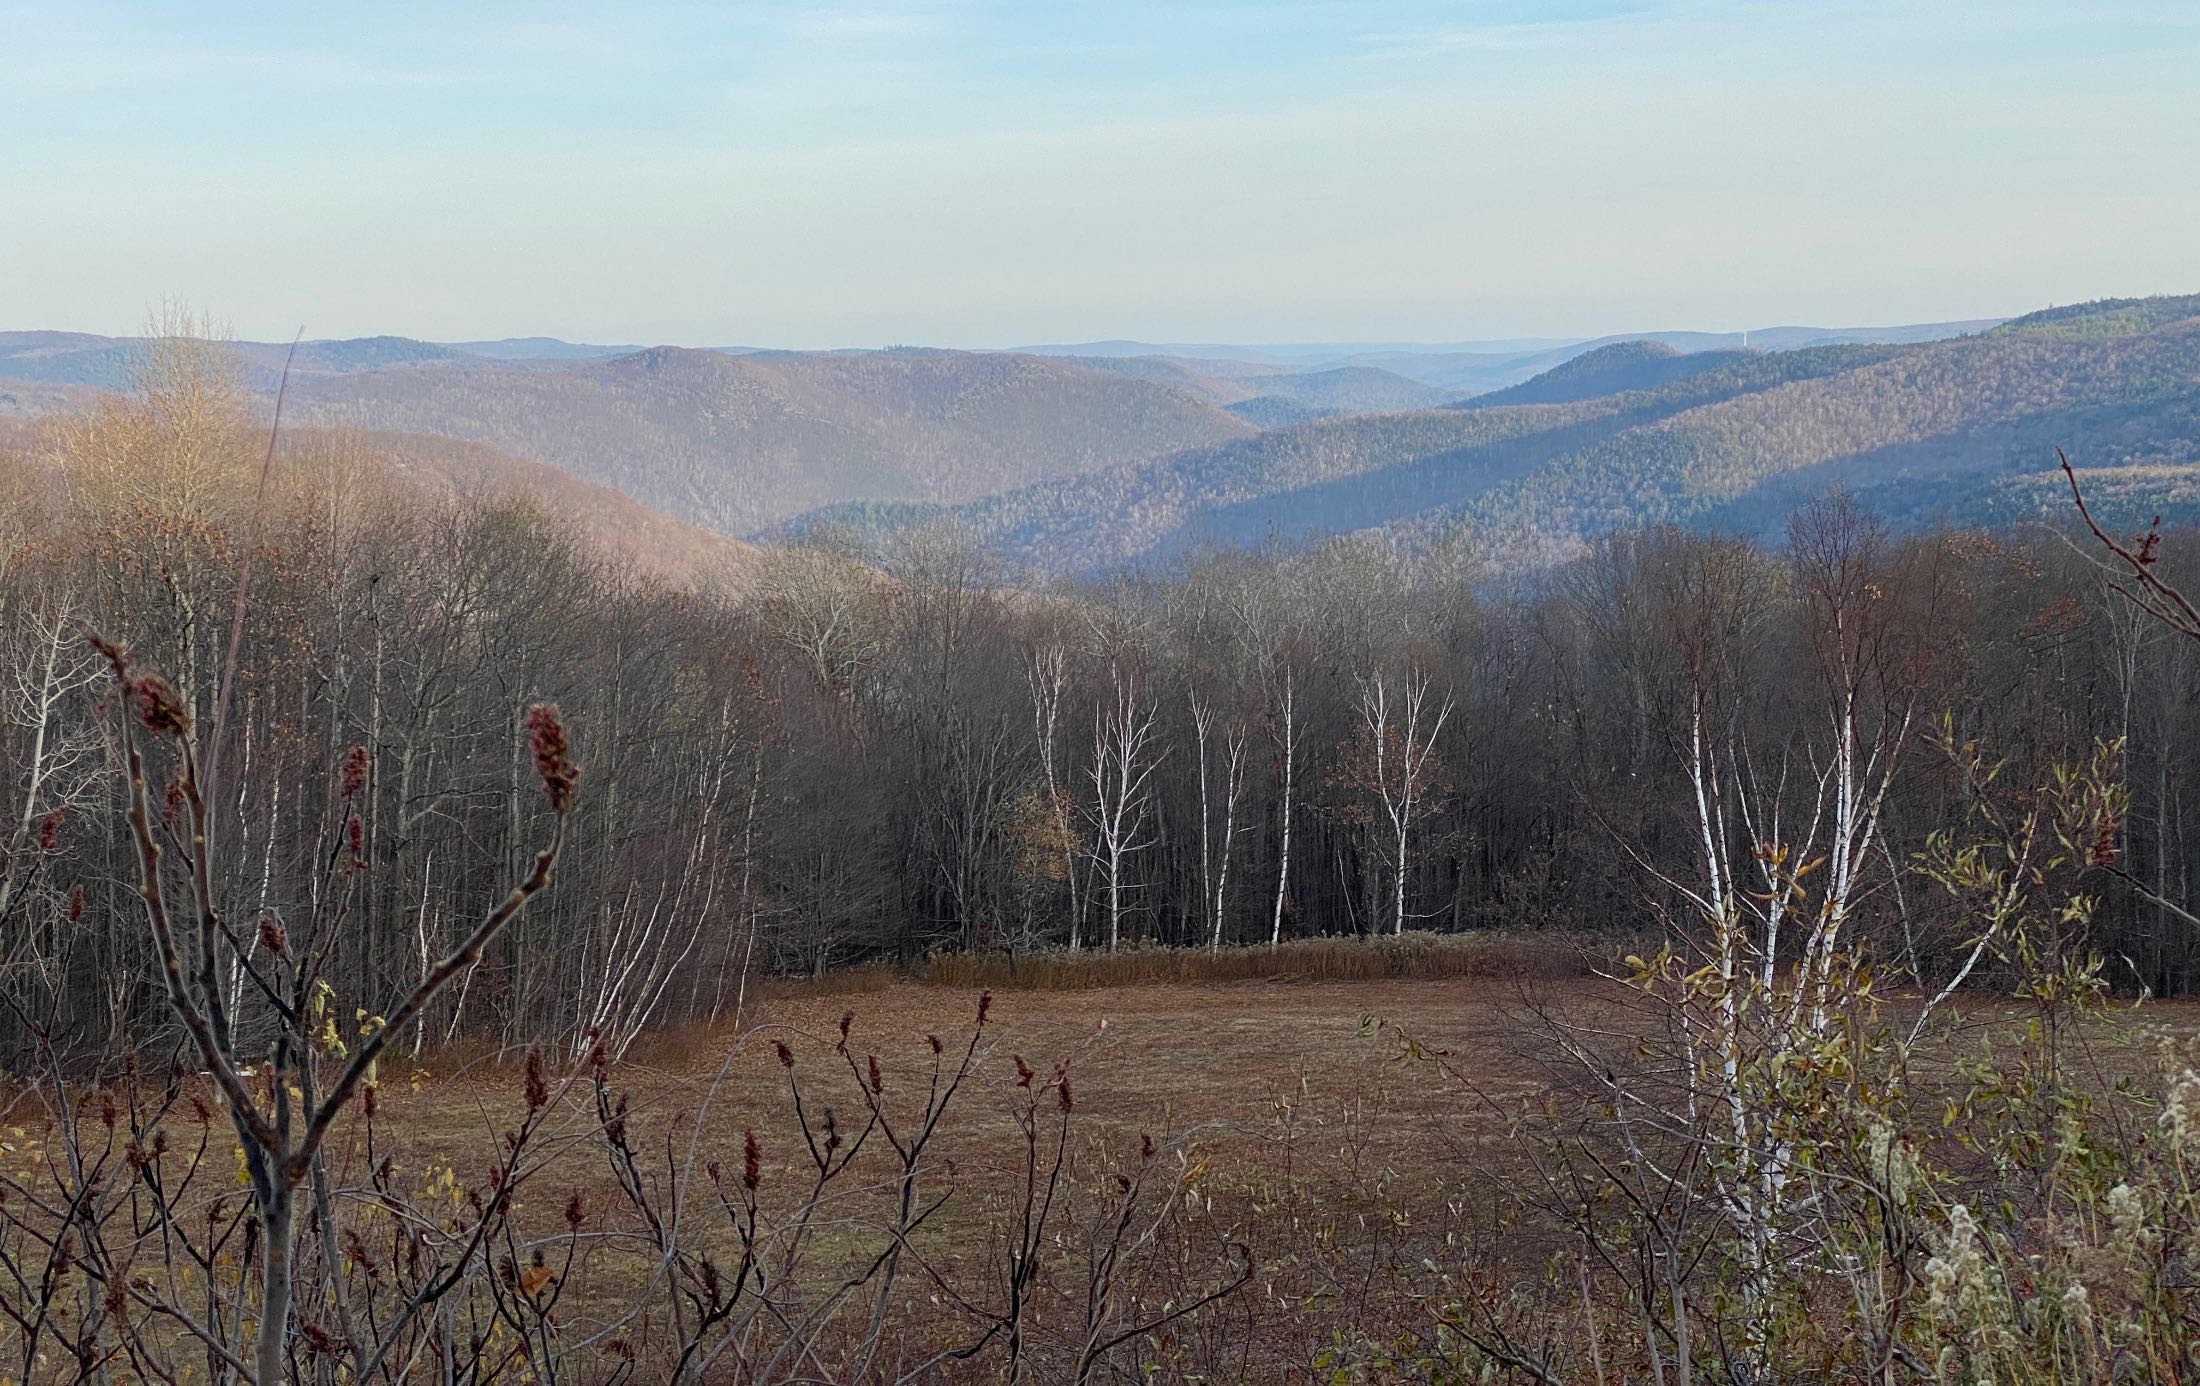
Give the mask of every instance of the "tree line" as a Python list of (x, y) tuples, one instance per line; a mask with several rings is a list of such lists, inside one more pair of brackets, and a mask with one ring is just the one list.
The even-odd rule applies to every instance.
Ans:
[[(916, 528), (869, 549), (818, 534), (694, 586), (659, 582), (521, 496), (424, 501), (357, 439), (326, 431), (270, 443), (216, 349), (178, 338), (149, 351), (131, 396), (51, 424), (0, 503), (0, 683), (6, 736), (0, 940), (9, 1029), (85, 1050), (144, 1040), (172, 1025), (142, 926), (127, 777), (95, 634), (172, 683), (209, 776), (224, 929), (216, 969), (243, 1015), (258, 927), (314, 914), (334, 872), (356, 877), (324, 974), (335, 1005), (368, 1011), (417, 984), (529, 862), (547, 821), (521, 718), (534, 703), (561, 707), (584, 787), (569, 813), (559, 881), (398, 1039), (414, 1050), (467, 1033), (578, 1044), (592, 1030), (619, 1046), (653, 1023), (737, 1013), (755, 975), (949, 950), (1245, 946), (1313, 935), (1500, 928), (1651, 932), (1688, 913), (1686, 870), (1705, 855), (1693, 777), (1714, 752), (1768, 804), (1828, 773), (1884, 777), (1869, 823), (1842, 824), (1845, 906), (1910, 980), (1934, 985), (1969, 955), (1969, 925), (1910, 880), (1913, 866), (1974, 792), (1934, 742), (1988, 744), (2026, 776), (2110, 745), (2127, 794), (2095, 936), (2119, 986), (2186, 990), (2196, 957), (2179, 902), (2189, 900), (2192, 651), (2114, 596), (2088, 553), (2047, 530), (1897, 534), (1838, 493), (1803, 506), (1782, 545), (1654, 528), (1611, 535), (1563, 567), (1507, 579), (1459, 554), (1414, 563), (1362, 544), (1209, 553), (1135, 580), (1033, 589), (952, 528)], [(1727, 853), (1774, 840), (1772, 823), (1715, 821)], [(178, 786), (151, 786), (164, 833), (184, 830)]]

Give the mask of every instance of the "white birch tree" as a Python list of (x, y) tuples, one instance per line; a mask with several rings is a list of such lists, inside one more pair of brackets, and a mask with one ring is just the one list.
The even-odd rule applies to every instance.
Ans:
[(1296, 784), (1296, 761), (1300, 734), (1296, 668), (1287, 655), (1276, 660), (1277, 672), (1270, 681), (1270, 727), (1277, 749), (1280, 789), (1278, 813), (1279, 829), (1276, 884), (1272, 905), (1270, 946), (1280, 944), (1291, 866), (1293, 820)]
[(1133, 858), (1156, 841), (1152, 833), (1152, 775), (1160, 760), (1156, 740), (1157, 707), (1144, 691), (1137, 673), (1112, 664), (1110, 693), (1095, 713), (1092, 763), (1088, 772), (1093, 794), (1088, 812), (1094, 833), (1093, 860), (1104, 893), (1110, 952), (1119, 947), (1124, 912), (1133, 886), (1128, 877)]
[(1247, 738), (1243, 727), (1235, 722), (1221, 729), (1220, 804), (1222, 817), (1219, 834), (1214, 829), (1215, 794), (1211, 785), (1209, 747), (1215, 739), (1217, 716), (1215, 706), (1193, 691), (1188, 700), (1195, 736), (1200, 823), (1201, 902), (1209, 917), (1209, 949), (1218, 951), (1222, 944), (1227, 914), (1228, 885), (1233, 846), (1238, 835), (1237, 814), (1244, 787)]
[(1049, 811), (1062, 857), (1062, 868), (1068, 896), (1068, 946), (1073, 952), (1081, 948), (1086, 899), (1079, 876), (1076, 838), (1071, 829), (1071, 796), (1064, 785), (1059, 730), (1067, 682), (1067, 652), (1060, 643), (1048, 643), (1031, 651), (1026, 661), (1027, 684), (1031, 695), (1034, 735), (1042, 770)]
[(1379, 672), (1357, 679), (1357, 711), (1362, 725), (1356, 764), (1349, 774), (1378, 804), (1394, 870), (1390, 915), (1393, 935), (1404, 933), (1413, 829), (1440, 805), (1443, 768), (1434, 746), (1455, 705), (1449, 694), (1432, 698), (1431, 680), (1423, 670), (1408, 671), (1393, 690), (1391, 678)]

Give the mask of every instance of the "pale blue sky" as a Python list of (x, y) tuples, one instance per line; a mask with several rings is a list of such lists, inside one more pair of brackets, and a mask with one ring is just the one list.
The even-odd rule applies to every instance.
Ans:
[(986, 345), (1123, 336), (1173, 340), (1448, 339), (1802, 323), (1845, 325), (1992, 315), (2109, 294), (2200, 291), (2200, 4), (1722, 0), (1699, 3), (1276, 0), (682, 4), (0, 3), (0, 326), (130, 331), (163, 295), (205, 307), (247, 337), (397, 333), (446, 339), (543, 333), (588, 340), (808, 346), (897, 342)]

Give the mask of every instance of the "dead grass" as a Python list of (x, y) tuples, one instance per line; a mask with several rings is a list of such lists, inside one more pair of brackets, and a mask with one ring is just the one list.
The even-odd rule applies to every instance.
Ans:
[(752, 988), (752, 995), (767, 1001), (792, 997), (840, 995), (870, 993), (888, 989), (903, 977), (890, 963), (866, 963), (848, 967), (831, 969), (821, 976), (790, 976), (764, 978)]
[[(1410, 941), (1346, 951), (1320, 945), (1280, 949), (1275, 975), (1230, 983), (1101, 983), (1159, 955), (1119, 954), (1113, 971), (1084, 967), (1073, 990), (1000, 989), (992, 1002), (986, 1057), (938, 1145), (954, 1197), (912, 1245), (943, 1271), (984, 1278), (1013, 1222), (1021, 1159), (1015, 1055), (1045, 1074), (1066, 1060), (1077, 1108), (1058, 1257), (1094, 1234), (1086, 1222), (1150, 1138), (1161, 1151), (1160, 1185), (1203, 1208), (1195, 1224), (1210, 1243), (1141, 1254), (1197, 1292), (1236, 1262), (1227, 1245), (1244, 1242), (1261, 1265), (1260, 1285), (1183, 1330), (1176, 1354), (1207, 1333), (1208, 1380), (1303, 1380), (1343, 1326), (1412, 1323), (1412, 1297), (1387, 1267), (1451, 1255), (1490, 1232), (1483, 1212), (1523, 1169), (1501, 1108), (1532, 1099), (1545, 1080), (1508, 1045), (1525, 1003), (1576, 1004), (1584, 983), (1501, 978), (1495, 951)], [(790, 1044), (812, 1109), (863, 1110), (836, 1047), (841, 1017), (852, 1012), (850, 1053), (878, 1056), (890, 1099), (912, 1101), (928, 1081), (933, 1033), (954, 1044), (976, 1017), (981, 989), (894, 979), (882, 969), (859, 973), (850, 989), (791, 983), (753, 991), (745, 1028), (692, 1026), (645, 1037), (615, 1069), (614, 1084), (631, 1092), (634, 1136), (658, 1184), (688, 1159), (737, 1167), (746, 1129), (762, 1143), (765, 1203), (799, 1199), (809, 1184), (775, 1041)], [(373, 1160), (394, 1158), (400, 1186), (427, 1201), (445, 1168), (470, 1187), (525, 1111), (518, 1055), (462, 1045), (391, 1071), (381, 1089), (374, 1145), (355, 1116), (341, 1124), (327, 1152), (338, 1185), (357, 1187)], [(582, 1138), (595, 1124), (583, 1090), (554, 1077), (552, 1142), (571, 1145), (531, 1179), (517, 1214), (536, 1233), (556, 1234), (560, 1212), (577, 1196), (593, 1236), (627, 1222), (613, 1169)], [(560, 1309), (576, 1333), (601, 1327), (643, 1288), (629, 1263), (598, 1256)], [(1395, 1033), (1375, 1033), (1371, 1015), (1468, 1061), (1478, 1081), (1473, 1093), (1400, 1056)], [(869, 1245), (861, 1199), (834, 1212), (814, 1254), (825, 1271)], [(1301, 979), (1348, 956), (1370, 977), (1416, 953), (1441, 957), (1450, 977), (1370, 981)], [(690, 1233), (698, 1249), (733, 1256), (724, 1234), (700, 1214)], [(920, 1299), (904, 1307), (912, 1324), (929, 1323)], [(1066, 1279), (1050, 1293), (1066, 1305), (1078, 1287)], [(865, 1188), (887, 1172), (865, 1155)]]
[[(801, 1144), (772, 1042), (787, 1041), (815, 1100), (862, 1108), (833, 1052), (841, 1016), (852, 1012), (850, 1050), (879, 1056), (890, 1094), (920, 1092), (931, 1062), (927, 1036), (967, 1034), (983, 988), (993, 990), (990, 1054), (940, 1147), (953, 1168), (954, 1202), (923, 1235), (921, 1251), (939, 1266), (982, 1266), (1001, 1239), (1018, 1170), (1014, 1055), (1044, 1072), (1065, 1059), (1078, 1097), (1073, 1179), (1100, 1189), (1151, 1138), (1168, 1152), (1169, 1177), (1205, 1204), (1217, 1233), (1251, 1245), (1262, 1267), (1260, 1286), (1213, 1316), (1211, 1331), (1252, 1354), (1232, 1380), (1312, 1379), (1323, 1352), (1345, 1328), (1381, 1336), (1416, 1323), (1415, 1292), (1392, 1268), (1485, 1259), (1531, 1275), (1551, 1249), (1546, 1229), (1508, 1220), (1513, 1194), (1533, 1186), (1532, 1151), (1507, 1118), (1546, 1099), (1554, 1076), (1524, 1040), (1553, 1012), (1614, 1029), (1629, 1023), (1623, 992), (1583, 975), (1597, 955), (1538, 936), (1312, 941), (1214, 954), (1140, 950), (1075, 957), (977, 960), (973, 985), (948, 985), (936, 961), (920, 983), (879, 968), (753, 990), (748, 1029), (696, 1026), (646, 1037), (618, 1068), (617, 1083), (632, 1090), (640, 1144), (674, 1163), (696, 1133), (700, 1160), (736, 1160), (746, 1128), (762, 1140), (768, 1201), (800, 1194)], [(517, 1068), (479, 1050), (446, 1050), (383, 1089), (381, 1121), (409, 1181), (446, 1162), (470, 1174), (522, 1111)], [(617, 1193), (609, 1167), (574, 1150), (529, 1187), (527, 1217), (550, 1221), (577, 1194), (595, 1219), (616, 1215)], [(366, 1152), (352, 1121), (331, 1148), (340, 1182), (357, 1182)], [(569, 1306), (580, 1324), (633, 1288), (607, 1277)], [(1400, 1034), (1445, 1057), (1455, 1080), (1401, 1057)], [(2144, 1019), (2186, 1029), (2200, 1021), (2200, 1008), (2152, 1006)], [(593, 1121), (574, 1095), (559, 1093), (575, 1132)], [(1191, 1280), (1228, 1258), (1213, 1249)]]
[(1074, 991), (1141, 986), (1259, 981), (1346, 982), (1512, 978), (1551, 980), (1588, 977), (1598, 962), (1625, 951), (1609, 939), (1559, 933), (1482, 932), (1450, 935), (1416, 932), (1398, 936), (1367, 938), (1350, 936), (1291, 940), (1276, 946), (1256, 945), (1219, 949), (1137, 947), (1114, 951), (1053, 952), (1034, 955), (954, 953), (929, 958), (913, 976), (931, 985), (1002, 990)]

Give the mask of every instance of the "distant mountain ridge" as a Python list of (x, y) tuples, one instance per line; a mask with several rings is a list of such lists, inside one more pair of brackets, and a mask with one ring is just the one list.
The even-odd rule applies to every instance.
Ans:
[[(914, 347), (834, 351), (601, 347), (541, 337), (441, 344), (393, 336), (300, 343), (287, 415), (295, 424), (454, 440), (616, 491), (666, 518), (732, 535), (784, 536), (829, 523), (880, 533), (924, 516), (948, 515), (1035, 572), (1084, 573), (1163, 560), (1197, 547), (1357, 534), (1409, 552), (1470, 537), (1510, 565), (1541, 563), (1614, 526), (1664, 520), (1750, 529), (1774, 523), (1796, 500), (1838, 482), (1907, 521), (2004, 513), (2037, 500), (2039, 470), (2055, 442), (2122, 477), (2115, 494), (2200, 495), (2181, 470), (2200, 462), (2200, 297), (2124, 300), (2060, 307), (2009, 320), (1877, 328), (1658, 333), (1587, 341), (1226, 347), (1112, 342), (1018, 353)], [(134, 342), (89, 333), (0, 332), (0, 417), (33, 418), (125, 384)], [(238, 344), (252, 386), (270, 392), (290, 344)]]
[(951, 502), (1249, 434), (1254, 427), (1176, 388), (1027, 357), (958, 353), (728, 354), (666, 347), (543, 370), (529, 364), (450, 371), (379, 371), (294, 381), (291, 406), (300, 420), (436, 434), (487, 444), (614, 487), (659, 510), (733, 535), (756, 529), (810, 507), (860, 498)]
[(1483, 408), (1511, 404), (1572, 402), (1606, 395), (1651, 388), (1736, 364), (1754, 353), (1747, 349), (1720, 349), (1684, 352), (1664, 342), (1633, 340), (1609, 345), (1571, 358), (1517, 385), (1468, 398), (1460, 407)]
[(1451, 393), (1378, 368), (1352, 365), (1303, 372), (1245, 362), (1228, 362), (1156, 356), (1122, 357), (1045, 357), (1081, 369), (1148, 380), (1181, 389), (1211, 403), (1228, 407), (1264, 398), (1289, 400), (1333, 412), (1361, 412), (1430, 406), (1452, 399)]
[[(379, 336), (362, 338), (302, 341), (293, 349), (290, 343), (241, 342), (229, 343), (253, 388), (270, 390), (289, 360), (294, 376), (341, 374), (404, 367), (466, 367), (491, 364), (483, 358), (454, 347), (402, 337)], [(64, 332), (0, 332), (0, 378), (119, 392), (129, 387), (129, 362), (143, 340)]]
[(628, 354), (644, 349), (640, 344), (610, 345), (568, 342), (554, 337), (535, 336), (492, 340), (455, 342), (448, 345), (459, 351), (499, 360), (583, 360)]
[[(1689, 353), (1737, 347), (1776, 350), (1844, 342), (1918, 342), (1977, 332), (2002, 320), (1982, 320), (1839, 329), (1782, 326), (1727, 333), (1665, 331), (1586, 338), (1531, 338), (1433, 343), (1159, 344), (1119, 340), (962, 353), (930, 348), (950, 354), (999, 354), (1068, 358), (1095, 370), (1138, 358), (1170, 362), (1201, 379), (1234, 380), (1269, 374), (1318, 374), (1345, 367), (1378, 369), (1457, 396), (1513, 385), (1577, 355), (1625, 341), (1653, 341)], [(295, 369), (307, 373), (339, 373), (396, 366), (584, 362), (634, 354), (646, 346), (576, 342), (545, 336), (442, 342), (384, 335), (357, 338), (305, 340), (298, 345)], [(140, 339), (60, 331), (0, 331), (0, 378), (122, 389), (128, 352)], [(291, 350), (290, 343), (243, 341), (232, 344), (263, 387)], [(750, 346), (706, 346), (694, 349), (733, 355), (856, 355), (913, 350), (897, 348), (788, 352)]]
[(1647, 341), (1688, 353), (1730, 349), (1791, 350), (1820, 345), (1916, 343), (1974, 334), (2005, 321), (1989, 318), (1873, 327), (1839, 328), (1776, 326), (1731, 332), (1663, 331), (1606, 335), (1592, 338), (1541, 338), (1441, 343), (1326, 343), (1222, 345), (1118, 341), (1016, 348), (1030, 354), (1084, 357), (1155, 357), (1184, 360), (1229, 359), (1302, 373), (1352, 365), (1378, 368), (1457, 395), (1479, 394), (1515, 385), (1572, 358), (1616, 344)]
[[(2007, 513), (2065, 445), (2083, 462), (2161, 478), (2200, 465), (2200, 297), (2114, 301), (2029, 315), (1972, 335), (1914, 343), (1830, 344), (1780, 351), (1677, 352), (1658, 344), (1610, 347), (1559, 365), (1506, 398), (1469, 400), (1447, 408), (1322, 419), (1038, 488), (989, 497), (946, 511), (1014, 559), (1041, 571), (1084, 572), (1165, 560), (1194, 547), (1360, 534), (1409, 551), (1469, 535), (1505, 566), (1530, 566), (1566, 555), (1590, 536), (1636, 523), (1670, 521), (1752, 529), (1775, 526), (1795, 502), (1837, 483), (1867, 494), (1881, 510), (1910, 521)], [(888, 528), (915, 516), (889, 507), (849, 507), (796, 521)]]
[[(248, 386), (270, 397), (288, 359), (292, 361), (286, 414), (292, 422), (447, 437), (555, 466), (581, 480), (611, 485), (646, 505), (732, 536), (809, 508), (857, 498), (953, 501), (1252, 433), (1257, 427), (1217, 406), (1214, 397), (1245, 398), (1248, 390), (1162, 367), (1156, 380), (1031, 357), (921, 349), (817, 353), (658, 347), (615, 353), (542, 339), (449, 346), (403, 338), (375, 337), (290, 344), (233, 343)], [(138, 341), (70, 333), (0, 333), (0, 411), (25, 415), (65, 406), (86, 391), (125, 392)], [(1389, 396), (1422, 388), (1371, 372), (1359, 384)], [(1348, 382), (1316, 382), (1307, 389), (1338, 396)]]

